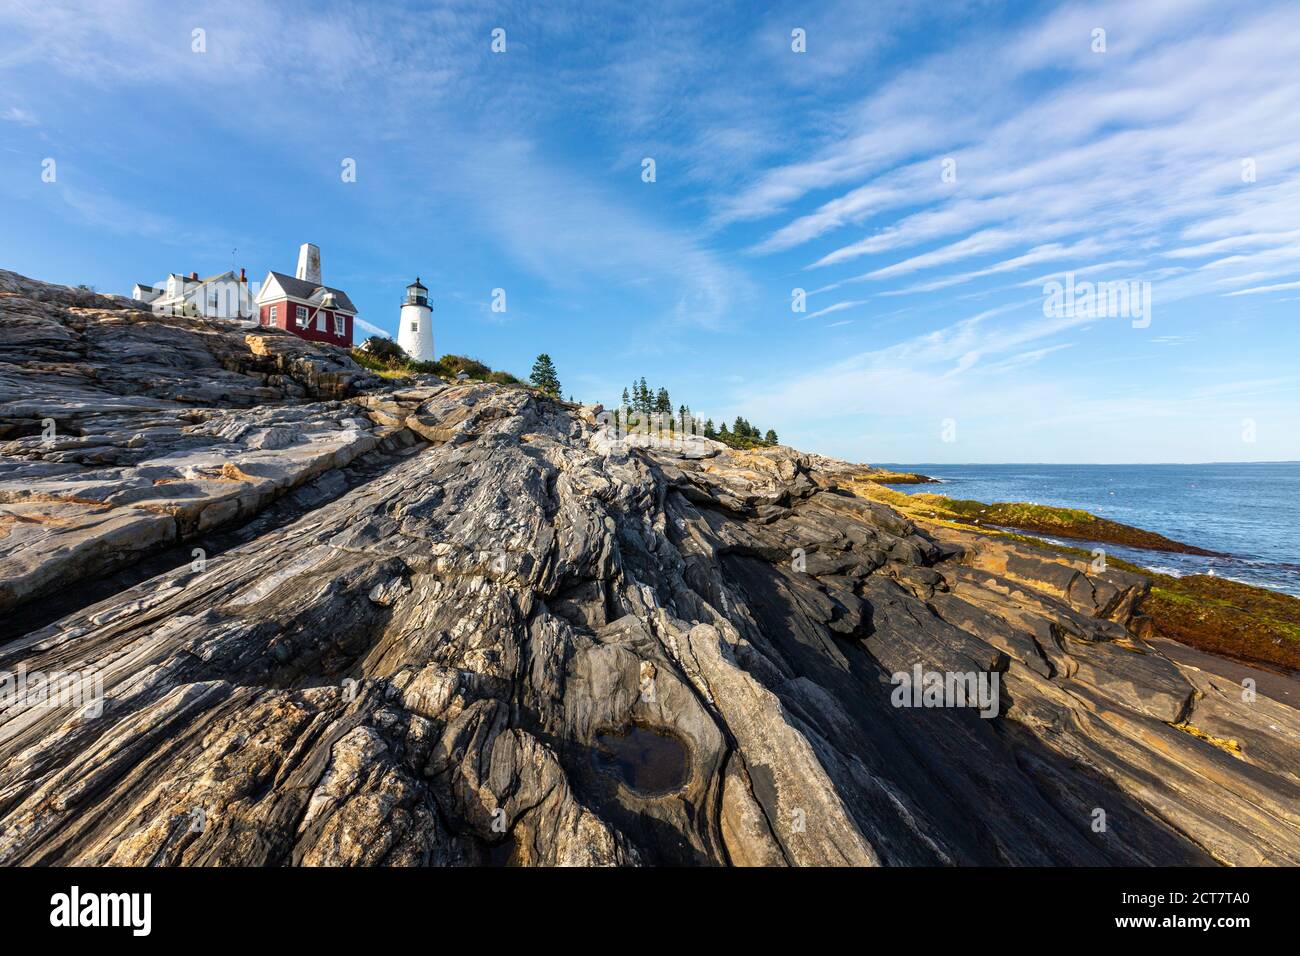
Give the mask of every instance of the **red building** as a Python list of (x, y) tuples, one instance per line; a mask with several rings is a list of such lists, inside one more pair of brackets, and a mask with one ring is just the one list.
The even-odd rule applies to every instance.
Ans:
[(259, 325), (266, 327), (273, 326), (284, 329), (308, 340), (350, 348), (353, 340), (353, 325), (357, 310), (345, 292), (321, 284), (319, 251), (314, 245), (304, 244), (299, 256), (298, 275), (290, 276), (272, 271), (268, 273), (255, 299), (259, 312)]

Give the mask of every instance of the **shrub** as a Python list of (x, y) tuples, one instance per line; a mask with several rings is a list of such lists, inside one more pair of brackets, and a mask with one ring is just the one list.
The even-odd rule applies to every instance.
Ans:
[(365, 340), (363, 351), (381, 361), (397, 361), (404, 362), (408, 360), (406, 353), (399, 344), (388, 338), (381, 336), (372, 336)]
[(399, 378), (406, 375), (427, 374), (437, 375), (447, 381), (454, 381), (462, 371), (471, 379), (505, 385), (522, 385), (522, 381), (510, 373), (494, 370), (479, 360), (463, 356), (445, 355), (433, 362), (411, 360), (401, 348), (391, 340), (376, 336), (367, 340), (369, 344), (368, 349), (353, 348), (350, 355), (357, 364), (386, 378)]
[(459, 373), (464, 372), (472, 379), (485, 380), (491, 374), (492, 369), (477, 359), (449, 354), (439, 358), (435, 364), (439, 366), (439, 374), (449, 379), (454, 379)]

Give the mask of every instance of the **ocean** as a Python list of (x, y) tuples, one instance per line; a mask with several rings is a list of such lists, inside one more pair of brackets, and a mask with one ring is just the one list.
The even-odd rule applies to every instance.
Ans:
[[(929, 492), (985, 502), (1024, 502), (1083, 509), (1103, 517), (1155, 532), (1185, 543), (1228, 554), (1225, 558), (1213, 558), (1134, 549), (1105, 543), (1107, 553), (1161, 573), (1178, 576), (1211, 573), (1242, 582), (1300, 596), (1300, 462), (1271, 463), (1180, 465), (989, 465), (881, 464), (890, 469), (919, 472), (942, 480), (942, 485), (894, 485), (895, 490), (908, 493)], [(1080, 542), (1058, 539), (1061, 543), (1080, 546)]]

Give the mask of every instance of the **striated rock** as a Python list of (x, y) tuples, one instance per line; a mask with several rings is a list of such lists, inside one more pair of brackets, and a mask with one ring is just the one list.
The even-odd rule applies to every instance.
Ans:
[[(840, 489), (818, 459), (779, 447), (759, 451), (610, 440), (597, 414), (516, 388), (467, 383), (391, 387), (349, 379), (196, 321), (161, 323), (176, 362), (157, 376), (161, 389), (227, 397), (192, 402), (138, 388), (109, 411), (70, 396), (106, 395), (91, 340), (123, 324), (145, 337), (154, 318), (0, 275), (0, 287), (32, 321), (0, 321), (0, 382), (13, 382), (0, 485), (0, 597), (22, 613), (58, 596), (69, 612), (0, 646), (0, 673), (66, 675), (99, 689), (77, 699), (0, 698), (0, 861), (7, 864), (318, 865), (921, 865), (1292, 864), (1300, 862), (1300, 719), (1292, 708), (1161, 654), (1133, 615), (1146, 581), (981, 534), (921, 523)], [(902, 706), (895, 675), (919, 669), (991, 689), (989, 717), (976, 706)], [(152, 575), (74, 605), (80, 583), (183, 540), (182, 557)], [(59, 403), (75, 428), (44, 441), (38, 416)], [(188, 545), (214, 545), (206, 561), (189, 561)], [(63, 350), (66, 369), (51, 377), (48, 357)]]
[(110, 571), (159, 548), (252, 516), (281, 494), (374, 449), (388, 433), (362, 409), (338, 402), (301, 404), (306, 397), (341, 397), (374, 379), (340, 351), (277, 332), (249, 336), (221, 322), (154, 316), (126, 300), (34, 282), (0, 271), (0, 438), (0, 536), (0, 612), (76, 581)]

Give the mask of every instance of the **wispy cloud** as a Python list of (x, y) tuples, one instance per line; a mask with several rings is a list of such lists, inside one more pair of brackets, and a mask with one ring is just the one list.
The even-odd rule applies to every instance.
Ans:
[(35, 115), (29, 111), (19, 107), (9, 107), (0, 112), (0, 121), (16, 123), (23, 126), (33, 126), (37, 125), (37, 119)]
[[(1085, 257), (1106, 246), (1160, 255), (1160, 228), (1195, 237), (1199, 226), (1217, 222), (1226, 228), (1236, 211), (1276, 200), (1258, 195), (1300, 168), (1297, 110), (1300, 84), (1292, 66), (1300, 52), (1300, 14), (1280, 6), (1243, 21), (1182, 18), (1190, 6), (1162, 3), (1137, 6), (1116, 4), (1051, 12), (1006, 44), (973, 39), (985, 61), (1001, 68), (976, 71), (962, 96), (932, 98), (930, 80), (965, 55), (951, 50), (920, 64), (856, 108), (856, 115), (876, 128), (831, 146), (827, 155), (765, 172), (730, 205), (767, 216), (812, 190), (859, 177), (869, 181), (776, 229), (752, 249), (760, 254), (789, 249), (901, 209), (914, 209), (868, 235), (824, 252), (810, 264), (822, 269), (938, 240), (939, 247), (889, 262), (855, 278), (882, 280), (1032, 243), (1041, 244), (998, 265), (917, 285), (913, 291), (930, 292), (999, 271), (1012, 271), (1053, 253)], [(1292, 236), (1257, 228), (1249, 238), (1220, 237), (1201, 250), (1264, 250)], [(1112, 44), (1104, 54), (1091, 53), (1083, 23), (1108, 23)], [(1257, 180), (1243, 183), (1242, 142), (1248, 142)], [(1063, 83), (1042, 85), (1037, 72), (1047, 66), (1065, 74)], [(955, 183), (941, 179), (944, 158), (954, 161)], [(1172, 257), (1193, 257), (1195, 246), (1170, 249)], [(1024, 105), (1008, 115), (1004, 104), (1019, 100)]]
[(1247, 295), (1255, 295), (1278, 291), (1295, 289), (1300, 288), (1300, 280), (1289, 282), (1253, 287), (1232, 292), (1226, 294), (1227, 297), (1231, 297)]
[(810, 319), (857, 307), (868, 303), (869, 300), (845, 300), (818, 310), (801, 317), (805, 319)]
[(379, 336), (385, 338), (392, 338), (391, 333), (363, 319), (358, 317), (353, 320), (357, 326), (374, 336)]

